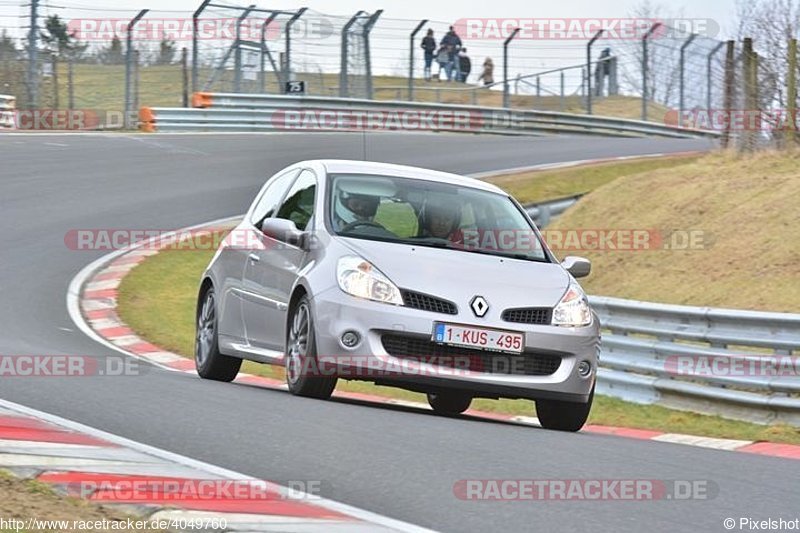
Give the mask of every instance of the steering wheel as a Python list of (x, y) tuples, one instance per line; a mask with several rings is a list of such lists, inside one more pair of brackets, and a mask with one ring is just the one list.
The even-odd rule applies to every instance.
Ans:
[(362, 226), (371, 227), (386, 231), (386, 228), (380, 224), (370, 221), (355, 221), (345, 225), (338, 231), (343, 232), (349, 231), (357, 227)]

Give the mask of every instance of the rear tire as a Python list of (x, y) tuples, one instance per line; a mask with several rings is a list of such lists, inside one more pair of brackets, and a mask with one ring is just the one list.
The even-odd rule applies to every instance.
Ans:
[(551, 400), (536, 400), (536, 410), (537, 416), (543, 428), (553, 430), (575, 432), (579, 431), (585, 424), (588, 418), (593, 403), (594, 389), (593, 385), (588, 401), (585, 403), (581, 403)]
[(454, 391), (445, 391), (447, 392), (427, 393), (428, 403), (436, 413), (451, 416), (461, 414), (469, 408), (473, 397), (466, 393)]
[(286, 349), (286, 378), (289, 391), (294, 395), (319, 399), (329, 399), (337, 385), (337, 376), (315, 375), (321, 373), (317, 360), (317, 354), (314, 323), (308, 297), (304, 294), (292, 309), (287, 326)]
[(219, 351), (216, 304), (214, 287), (210, 285), (200, 299), (197, 311), (197, 319), (195, 349), (195, 360), (197, 373), (201, 378), (218, 381), (229, 382), (235, 379), (241, 367), (242, 359), (224, 355)]

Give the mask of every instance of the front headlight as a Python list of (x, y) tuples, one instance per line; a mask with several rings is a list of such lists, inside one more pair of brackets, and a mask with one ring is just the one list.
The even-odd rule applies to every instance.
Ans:
[(579, 327), (591, 325), (592, 319), (592, 314), (586, 296), (579, 286), (571, 284), (559, 303), (553, 310), (552, 325), (556, 326), (573, 327)]
[(354, 256), (346, 256), (339, 260), (337, 268), (337, 278), (339, 286), (342, 290), (350, 295), (371, 300), (398, 305), (403, 305), (403, 300), (399, 290), (390, 280), (373, 265), (362, 258)]

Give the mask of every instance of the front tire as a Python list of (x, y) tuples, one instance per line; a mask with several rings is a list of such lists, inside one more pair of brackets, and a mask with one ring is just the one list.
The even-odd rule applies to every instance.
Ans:
[(314, 323), (308, 296), (303, 295), (293, 308), (288, 322), (286, 344), (286, 378), (289, 391), (294, 395), (320, 399), (327, 399), (332, 395), (337, 383), (337, 377), (333, 376), (321, 375), (321, 369), (318, 365)]
[(594, 389), (593, 385), (588, 401), (585, 403), (580, 403), (552, 400), (536, 400), (536, 410), (537, 416), (543, 428), (553, 430), (575, 432), (579, 431), (585, 424), (588, 418), (593, 403)]
[(207, 288), (202, 297), (198, 306), (195, 351), (195, 360), (197, 373), (201, 378), (218, 381), (229, 382), (235, 379), (241, 367), (242, 359), (224, 355), (219, 350), (215, 292), (213, 286)]
[(436, 413), (451, 416), (461, 414), (467, 410), (471, 404), (472, 398), (469, 394), (455, 391), (445, 391), (447, 392), (427, 393), (427, 399), (429, 404)]

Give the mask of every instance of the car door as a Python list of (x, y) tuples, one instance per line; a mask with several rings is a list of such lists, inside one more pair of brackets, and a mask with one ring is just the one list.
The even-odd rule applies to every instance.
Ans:
[[(288, 309), (290, 294), (307, 254), (303, 249), (270, 238), (259, 231), (259, 238), (263, 245), (263, 249), (253, 251), (245, 268), (243, 285), (258, 295), (258, 305), (249, 305), (245, 307), (244, 320), (248, 344), (254, 347), (280, 351), (284, 350), (286, 316)], [(301, 172), (279, 206), (274, 217), (293, 221), (300, 230), (306, 230), (311, 227), (314, 211), (317, 187), (317, 178), (313, 172), (306, 169)]]
[(287, 171), (270, 181), (249, 212), (245, 221), (238, 227), (242, 234), (236, 236), (238, 241), (247, 245), (238, 271), (240, 304), (238, 318), (243, 330), (242, 338), (247, 339), (247, 317), (262, 315), (268, 306), (267, 302), (263, 301), (264, 289), (253, 282), (253, 277), (247, 278), (246, 273), (247, 268), (260, 260), (260, 250), (270, 245), (271, 240), (264, 235), (260, 229), (264, 220), (272, 217), (277, 213), (282, 201), (301, 169), (295, 168)]

